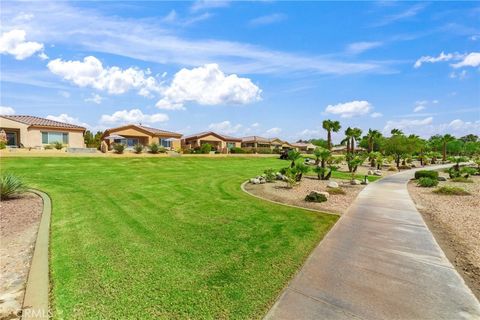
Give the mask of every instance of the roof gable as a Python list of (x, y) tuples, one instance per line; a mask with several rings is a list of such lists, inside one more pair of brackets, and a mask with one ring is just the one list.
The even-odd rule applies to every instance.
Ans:
[(84, 131), (87, 129), (84, 127), (68, 123), (61, 122), (53, 120), (38, 117), (34, 116), (24, 115), (1, 115), (0, 117), (10, 120), (25, 124), (34, 127), (46, 127), (66, 129), (82, 130)]

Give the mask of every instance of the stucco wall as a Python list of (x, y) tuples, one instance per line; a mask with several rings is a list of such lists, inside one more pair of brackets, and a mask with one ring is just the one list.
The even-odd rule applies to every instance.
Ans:
[(28, 125), (15, 121), (14, 121), (0, 117), (0, 128), (4, 128), (9, 129), (7, 128), (14, 129), (19, 129), (20, 131), (20, 143), (26, 146), (28, 143)]
[(42, 141), (42, 132), (60, 132), (69, 134), (68, 141), (68, 147), (77, 148), (81, 148), (85, 147), (84, 139), (82, 131), (70, 131), (67, 129), (34, 128), (30, 128), (28, 131), (28, 146), (26, 143), (24, 147), (32, 147), (43, 146)]

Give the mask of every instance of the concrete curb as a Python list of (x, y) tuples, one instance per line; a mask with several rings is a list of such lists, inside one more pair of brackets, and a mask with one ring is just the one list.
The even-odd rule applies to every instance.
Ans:
[(323, 211), (299, 206), (287, 204), (280, 202), (261, 197), (253, 194), (249, 192), (245, 189), (245, 185), (250, 182), (247, 180), (241, 184), (241, 190), (246, 193), (253, 197), (266, 201), (277, 204), (289, 207), (310, 211), (318, 213), (330, 214), (332, 215), (341, 216), (341, 214), (333, 212)]
[(22, 309), (22, 319), (49, 319), (49, 239), (50, 231), (51, 207), (51, 199), (47, 194), (38, 190), (30, 189), (31, 192), (41, 197), (43, 201), (43, 211), (37, 235), (33, 257), (26, 285), (26, 289)]

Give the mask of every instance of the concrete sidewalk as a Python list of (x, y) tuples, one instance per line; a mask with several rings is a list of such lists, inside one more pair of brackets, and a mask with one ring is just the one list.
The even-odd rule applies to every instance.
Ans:
[(383, 179), (366, 187), (359, 195), (348, 211), (339, 221), (315, 250), (266, 316), (266, 319), (442, 319), (480, 319), (480, 304), (441, 250), (416, 208), (407, 191), (406, 184), (413, 176), (413, 169)]

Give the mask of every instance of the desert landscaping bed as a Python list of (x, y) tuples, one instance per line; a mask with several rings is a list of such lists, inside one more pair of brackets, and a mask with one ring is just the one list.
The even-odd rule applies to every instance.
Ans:
[[(476, 296), (480, 299), (480, 196), (480, 176), (472, 176), (473, 183), (463, 183), (447, 181), (440, 181), (438, 187), (447, 186), (461, 187), (471, 195), (441, 195), (433, 192), (434, 188), (426, 188), (418, 187), (415, 181), (411, 181), (408, 186), (408, 190), (418, 209), (422, 214), (432, 232), (449, 259), (459, 271)], [(441, 176), (447, 177), (447, 174), (440, 173)]]
[[(282, 181), (276, 181), (271, 183), (259, 184), (255, 184), (247, 183), (244, 189), (254, 195), (277, 202), (298, 206), (325, 212), (340, 214), (344, 214), (358, 194), (366, 185), (351, 185), (348, 180), (339, 179), (321, 180), (311, 177), (304, 177), (300, 184), (295, 186), (291, 189), (287, 188), (286, 183)], [(331, 194), (326, 202), (317, 203), (305, 201), (305, 197), (312, 191), (327, 192), (329, 191), (327, 184), (332, 181), (338, 183), (339, 186), (346, 194)]]
[(29, 270), (37, 233), (42, 211), (42, 199), (36, 195), (31, 193), (27, 193), (17, 198), (0, 202), (0, 240), (1, 244), (0, 253), (0, 266), (2, 275), (0, 285), (1, 290), (0, 299), (0, 319), (14, 319), (19, 318), (19, 309), (21, 311), (26, 282)]

